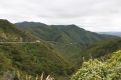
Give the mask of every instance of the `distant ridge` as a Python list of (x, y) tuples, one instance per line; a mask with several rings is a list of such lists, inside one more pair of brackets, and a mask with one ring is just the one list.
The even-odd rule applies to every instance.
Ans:
[(103, 34), (112, 35), (116, 36), (121, 37), (121, 32), (98, 32), (99, 34)]

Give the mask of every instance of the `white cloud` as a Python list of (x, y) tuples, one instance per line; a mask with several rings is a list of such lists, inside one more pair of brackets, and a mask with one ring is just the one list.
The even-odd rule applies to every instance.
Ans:
[(13, 22), (28, 21), (36, 21), (43, 22), (49, 24), (75, 24), (80, 25), (89, 30), (94, 31), (121, 31), (121, 1), (119, 0), (0, 0), (0, 14), (1, 18), (7, 19)]

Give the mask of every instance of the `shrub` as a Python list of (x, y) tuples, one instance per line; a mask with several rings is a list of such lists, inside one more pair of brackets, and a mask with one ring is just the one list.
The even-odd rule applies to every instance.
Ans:
[(121, 54), (120, 56), (121, 52), (121, 51), (118, 51), (114, 53), (113, 54), (110, 59), (106, 60), (107, 61), (102, 61), (95, 59), (94, 60), (90, 59), (89, 61), (83, 63), (82, 67), (80, 67), (82, 68), (78, 70), (77, 73), (76, 73), (72, 76), (71, 80), (121, 80)]

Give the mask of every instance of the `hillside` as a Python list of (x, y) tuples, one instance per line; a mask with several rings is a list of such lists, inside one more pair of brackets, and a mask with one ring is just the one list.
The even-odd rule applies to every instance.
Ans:
[[(59, 80), (63, 79), (64, 80), (64, 77), (66, 77), (72, 73), (74, 69), (70, 62), (64, 58), (62, 57), (64, 56), (60, 55), (62, 53), (56, 52), (56, 51), (52, 46), (45, 41), (38, 38), (29, 33), (26, 32), (18, 29), (15, 25), (6, 20), (0, 20), (0, 39), (1, 43), (0, 44), (0, 75), (9, 70), (10, 71), (14, 71), (18, 70), (34, 76), (37, 74), (40, 74), (44, 72), (47, 76), (48, 74), (52, 75)], [(35, 41), (39, 39), (40, 41), (41, 42), (37, 42)], [(18, 42), (22, 42), (23, 43), (18, 43)], [(10, 43), (6, 43), (8, 42), (12, 42)], [(13, 42), (17, 42), (16, 43), (12, 43)], [(66, 78), (65, 80), (67, 80)]]
[(28, 41), (34, 41), (37, 39), (35, 37), (29, 34), (24, 31), (19, 30), (16, 26), (15, 28), (15, 25), (6, 20), (0, 19), (0, 42), (14, 42), (19, 41), (23, 42)]
[(71, 68), (72, 68), (69, 63), (70, 62), (68, 62), (56, 53), (51, 47), (47, 46), (47, 44), (41, 43), (31, 43), (33, 44), (26, 43), (28, 44), (24, 43), (26, 44), (0, 44), (0, 72), (3, 72), (7, 70), (14, 70), (19, 69), (17, 70), (23, 71), (29, 74), (33, 75), (37, 74), (41, 74), (43, 72), (47, 74), (55, 75), (64, 76), (71, 74), (72, 72)]
[(104, 61), (100, 61), (96, 59), (92, 60), (91, 58), (89, 61), (83, 63), (83, 64), (79, 70), (72, 76), (71, 80), (120, 80), (121, 78), (121, 66), (120, 68), (121, 64), (121, 52), (119, 49), (119, 51), (112, 53), (112, 54), (109, 59), (108, 59)]
[(87, 48), (85, 51), (84, 50), (82, 54), (85, 54), (83, 55), (87, 57), (88, 56), (89, 57), (98, 58), (111, 55), (112, 54), (109, 54), (113, 52), (121, 49), (121, 38), (116, 38), (118, 39), (110, 39), (102, 41), (97, 42), (93, 45), (89, 47), (91, 48)]
[(16, 24), (19, 29), (27, 31), (39, 37), (44, 40), (49, 41), (55, 42), (66, 43), (76, 43), (85, 44), (83, 45), (89, 44), (87, 45), (94, 43), (94, 42), (99, 40), (103, 38), (104, 38), (106, 37), (92, 32), (90, 32), (78, 27), (79, 26), (73, 25), (47, 25), (42, 23), (30, 22), (24, 22), (20, 23), (16, 23), (15, 26)]
[(55, 50), (61, 53), (61, 55), (62, 55), (71, 62), (75, 64), (77, 64), (74, 62), (77, 62), (78, 65), (77, 57), (82, 55), (80, 54), (83, 49), (85, 49), (96, 42), (102, 40), (112, 38), (113, 36), (104, 35), (100, 35), (96, 33), (88, 31), (85, 30), (75, 25), (48, 25), (41, 23), (37, 22), (39, 23), (33, 22), (23, 22), (21, 23), (16, 23), (15, 25), (20, 29), (24, 31), (26, 31), (46, 41), (51, 44), (54, 49), (57, 49)]

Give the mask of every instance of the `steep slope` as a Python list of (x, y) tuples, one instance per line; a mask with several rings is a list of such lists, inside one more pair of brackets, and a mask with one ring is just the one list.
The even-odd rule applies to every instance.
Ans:
[(47, 46), (47, 44), (41, 43), (31, 43), (33, 44), (26, 43), (28, 44), (24, 43), (26, 44), (0, 44), (0, 72), (3, 72), (7, 70), (14, 70), (19, 69), (17, 70), (23, 71), (29, 74), (35, 75), (36, 74), (41, 74), (43, 72), (46, 74), (56, 75), (57, 77), (57, 75), (61, 76), (65, 76), (71, 74), (72, 72), (71, 65), (65, 60), (54, 51), (51, 47)]
[(6, 20), (0, 19), (0, 41), (2, 42), (6, 42), (4, 41), (8, 42), (19, 41), (23, 42), (21, 41), (25, 42), (23, 41), (34, 41), (37, 39), (35, 37), (27, 33), (25, 33), (25, 32), (18, 29), (17, 30), (17, 26), (16, 28), (15, 25)]
[[(35, 42), (38, 38), (29, 33), (27, 33), (24, 31), (20, 30), (14, 25), (8, 21), (6, 20), (0, 20), (0, 54), (0, 75), (5, 72), (3, 71), (11, 70), (9, 71), (19, 70), (24, 72), (28, 74), (30, 74), (34, 76), (36, 74), (41, 74), (43, 71), (46, 74), (50, 74), (55, 76), (55, 79), (57, 76), (57, 80), (62, 80), (58, 78), (61, 76), (62, 78), (65, 77), (71, 74), (73, 70), (73, 68), (70, 63), (69, 61), (68, 61), (59, 54), (61, 53), (55, 52), (57, 51), (53, 48), (51, 46), (48, 42), (39, 39), (41, 41), (39, 42)], [(6, 43), (8, 42), (17, 42), (15, 43)], [(24, 42), (22, 43), (16, 43), (18, 42)], [(65, 80), (67, 80), (66, 78)]]

